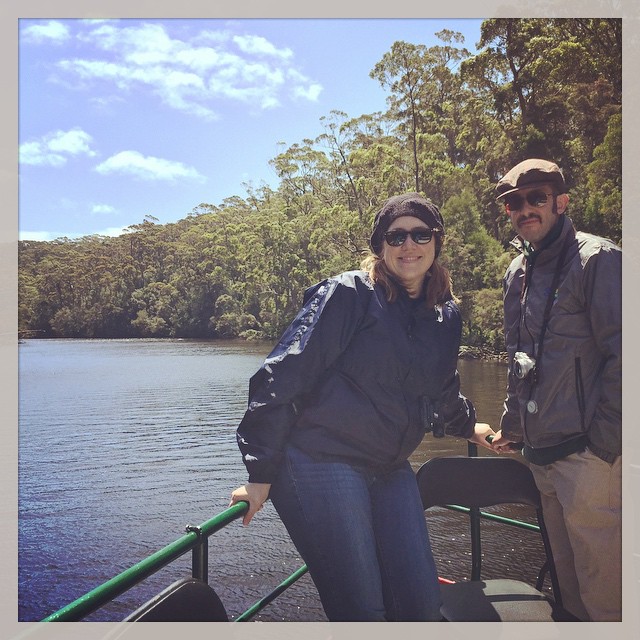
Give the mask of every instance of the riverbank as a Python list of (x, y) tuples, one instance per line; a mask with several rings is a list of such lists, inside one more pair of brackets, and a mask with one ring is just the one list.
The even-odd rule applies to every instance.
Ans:
[(496, 352), (487, 348), (461, 345), (459, 351), (459, 358), (466, 359), (473, 359), (497, 362), (507, 362), (507, 352)]
[[(263, 338), (248, 338), (245, 336), (241, 337), (221, 339), (207, 338), (134, 338), (125, 336), (119, 337), (96, 337), (68, 338), (56, 336), (51, 336), (35, 335), (36, 331), (30, 332), (27, 330), (19, 332), (19, 343), (23, 343), (27, 340), (132, 340), (165, 340), (169, 341), (176, 340), (181, 340), (199, 342), (204, 342), (227, 343), (231, 345), (235, 343), (245, 343), (255, 345), (264, 345), (268, 352), (275, 341), (266, 340)], [(459, 351), (459, 358), (497, 362), (507, 362), (507, 352), (497, 352), (485, 347), (481, 347), (461, 345)]]

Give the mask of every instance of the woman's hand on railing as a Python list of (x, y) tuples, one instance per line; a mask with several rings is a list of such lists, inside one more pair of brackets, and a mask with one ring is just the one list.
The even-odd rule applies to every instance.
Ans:
[(241, 501), (247, 502), (250, 506), (243, 518), (243, 525), (247, 526), (255, 514), (263, 508), (264, 503), (268, 498), (271, 485), (263, 483), (248, 483), (232, 491), (229, 507)]
[(468, 441), (493, 451), (493, 448), (488, 439), (496, 435), (495, 433), (488, 423), (475, 423), (474, 433), (468, 440)]

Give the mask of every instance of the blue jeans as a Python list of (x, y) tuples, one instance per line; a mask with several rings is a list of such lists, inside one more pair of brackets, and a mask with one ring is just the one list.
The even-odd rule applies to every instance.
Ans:
[(292, 540), (307, 566), (318, 591), (325, 613), (330, 621), (440, 621), (440, 591), (422, 506), (414, 474), (408, 462), (391, 472), (378, 474), (372, 471), (357, 469), (346, 463), (317, 461), (295, 448), (289, 446), (279, 476), (270, 489), (270, 497)]

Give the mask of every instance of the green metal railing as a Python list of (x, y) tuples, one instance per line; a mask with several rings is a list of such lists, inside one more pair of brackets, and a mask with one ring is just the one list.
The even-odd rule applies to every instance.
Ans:
[[(64, 621), (68, 622), (81, 620), (187, 553), (192, 551), (192, 577), (208, 583), (208, 538), (235, 520), (243, 516), (248, 508), (248, 504), (243, 501), (232, 506), (199, 526), (186, 526), (187, 533), (177, 540), (163, 548), (45, 618), (43, 622)], [(303, 565), (282, 582), (270, 593), (259, 600), (247, 610), (236, 617), (235, 621), (240, 622), (248, 621), (277, 597), (301, 578), (309, 570)], [(495, 514), (448, 504), (447, 509), (467, 513), (477, 522), (481, 519), (486, 519), (533, 531), (541, 531), (539, 526)], [(468, 453), (471, 457), (477, 455), (476, 445), (469, 444)], [(479, 566), (472, 568), (472, 577), (479, 574)]]
[[(231, 507), (197, 527), (189, 526), (185, 535), (43, 619), (43, 623), (58, 621), (65, 622), (78, 621), (84, 618), (190, 551), (192, 552), (192, 577), (208, 582), (208, 537), (244, 515), (248, 507), (246, 503), (241, 502)], [(234, 620), (240, 622), (248, 621), (309, 571), (304, 564), (271, 591)], [(540, 531), (538, 526), (491, 513), (479, 511), (477, 517), (533, 531)], [(471, 509), (454, 505), (447, 505), (447, 509), (469, 514)]]
[[(44, 622), (81, 620), (164, 567), (190, 551), (192, 552), (192, 577), (208, 582), (208, 538), (233, 521), (243, 516), (249, 507), (246, 502), (240, 502), (197, 527), (189, 525), (185, 535), (72, 602), (41, 620)], [(306, 573), (308, 568), (304, 564), (271, 592), (238, 617), (236, 621), (247, 621)]]
[[(482, 511), (479, 511), (478, 514), (481, 518), (498, 522), (519, 528), (526, 529), (531, 531), (540, 532), (540, 527), (537, 525), (505, 517), (500, 515)], [(455, 505), (448, 505), (444, 508), (469, 514), (472, 510), (467, 507), (463, 507)]]
[(279, 585), (269, 594), (257, 602), (245, 612), (239, 615), (236, 619), (237, 622), (247, 621), (260, 611), (265, 607), (284, 591), (288, 588), (304, 575), (308, 570), (306, 565), (303, 565)]

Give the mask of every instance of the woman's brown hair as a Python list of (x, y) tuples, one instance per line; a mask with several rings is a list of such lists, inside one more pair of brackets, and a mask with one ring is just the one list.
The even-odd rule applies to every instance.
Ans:
[[(452, 291), (452, 285), (450, 273), (436, 258), (430, 268), (425, 281), (426, 295), (426, 303), (429, 308), (450, 300), (456, 301)], [(388, 301), (392, 302), (397, 298), (401, 285), (392, 275), (381, 257), (373, 253), (369, 253), (362, 261), (361, 268), (366, 271), (374, 282), (380, 284), (385, 291)]]

